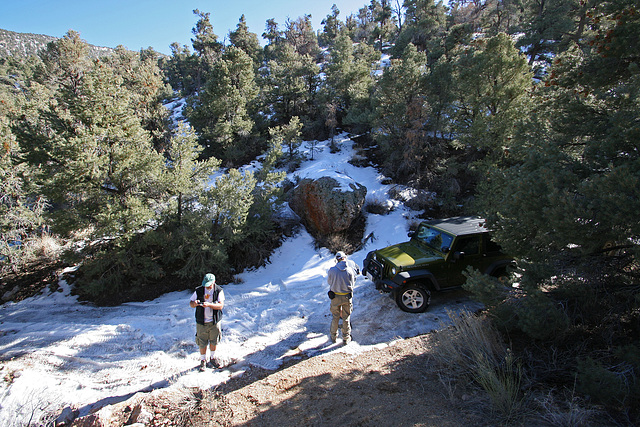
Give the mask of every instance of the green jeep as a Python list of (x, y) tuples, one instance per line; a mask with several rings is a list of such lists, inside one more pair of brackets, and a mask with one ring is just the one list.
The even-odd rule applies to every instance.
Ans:
[(473, 217), (455, 217), (446, 219), (426, 221), (422, 222), (416, 231), (408, 234), (411, 239), (406, 242), (369, 252), (364, 262), (363, 274), (375, 283), (376, 289), (382, 292), (391, 293), (397, 304), (404, 311), (414, 313), (424, 312), (429, 306), (432, 292), (459, 288), (466, 279), (463, 272), (469, 265), (484, 273), (498, 277), (506, 276), (508, 266), (513, 262), (512, 258), (504, 254), (499, 246), (490, 240), (490, 231), (486, 228), (484, 219)]

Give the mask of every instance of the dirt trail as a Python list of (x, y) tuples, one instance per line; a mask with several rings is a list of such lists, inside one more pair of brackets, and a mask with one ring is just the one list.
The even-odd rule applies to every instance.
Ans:
[(219, 387), (211, 398), (203, 401), (200, 409), (192, 421), (194, 426), (235, 426), (258, 425), (299, 426), (328, 425), (355, 425), (370, 426), (391, 425), (448, 426), (471, 425), (477, 426), (492, 424), (482, 409), (485, 405), (477, 391), (456, 389), (452, 386), (446, 386), (429, 366), (428, 353), (430, 346), (430, 336), (426, 335), (398, 341), (387, 347), (358, 354), (334, 353), (318, 356), (304, 360), (266, 376), (264, 372), (252, 371)]

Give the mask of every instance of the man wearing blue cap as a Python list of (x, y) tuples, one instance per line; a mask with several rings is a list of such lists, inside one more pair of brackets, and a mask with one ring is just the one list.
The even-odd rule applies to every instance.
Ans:
[[(200, 371), (205, 371), (206, 367), (213, 368), (220, 368), (219, 362), (214, 358), (214, 354), (221, 337), (221, 326), (222, 311), (224, 304), (224, 293), (222, 289), (216, 285), (216, 280), (215, 275), (211, 273), (206, 273), (202, 282), (202, 286), (197, 287), (190, 300), (190, 307), (195, 308), (195, 316), (197, 325), (196, 330), (196, 342), (200, 351)], [(207, 362), (207, 343), (211, 354)]]

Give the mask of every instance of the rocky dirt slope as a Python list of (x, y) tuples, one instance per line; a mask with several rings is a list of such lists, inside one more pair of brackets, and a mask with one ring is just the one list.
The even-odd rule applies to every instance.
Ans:
[(490, 414), (488, 403), (481, 392), (471, 386), (463, 389), (454, 385), (430, 366), (429, 355), (431, 334), (397, 341), (386, 347), (362, 353), (335, 352), (298, 361), (275, 372), (252, 369), (211, 391), (193, 391), (176, 396), (157, 390), (152, 394), (138, 395), (127, 401), (74, 421), (73, 426), (98, 426), (131, 424), (155, 426), (255, 426), (263, 425), (292, 426), (347, 425), (369, 426), (390, 425), (432, 426), (495, 425), (497, 420)]

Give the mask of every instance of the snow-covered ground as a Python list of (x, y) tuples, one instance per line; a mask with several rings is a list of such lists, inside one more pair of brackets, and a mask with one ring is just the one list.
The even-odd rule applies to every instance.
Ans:
[[(226, 298), (223, 321), (223, 338), (215, 355), (230, 365), (225, 369), (200, 373), (195, 368), (199, 360), (194, 339), (195, 329), (194, 310), (189, 307), (190, 291), (159, 295), (157, 299), (107, 308), (78, 303), (65, 282), (61, 282), (62, 292), (51, 293), (47, 290), (37, 296), (18, 303), (7, 303), (0, 307), (0, 411), (0, 426), (21, 425), (47, 411), (58, 411), (65, 406), (78, 408), (81, 416), (105, 404), (119, 402), (140, 391), (169, 387), (212, 387), (254, 366), (270, 369), (277, 369), (286, 358), (337, 351), (356, 353), (391, 344), (396, 340), (432, 331), (448, 320), (446, 310), (478, 309), (479, 305), (459, 295), (435, 297), (429, 310), (422, 314), (409, 314), (401, 311), (389, 297), (378, 293), (371, 282), (362, 276), (358, 277), (354, 294), (353, 342), (346, 346), (330, 343), (328, 335), (330, 320), (326, 271), (335, 263), (333, 254), (323, 248), (316, 250), (309, 234), (304, 230), (286, 241), (273, 255), (267, 266), (238, 275), (240, 284), (223, 284)], [(407, 240), (408, 223), (420, 212), (410, 211), (397, 201), (388, 201), (387, 186), (381, 183), (383, 177), (374, 168), (358, 168), (347, 163), (353, 154), (351, 141), (342, 136), (339, 153), (330, 154), (327, 141), (319, 143), (312, 161), (305, 162), (295, 174), (301, 177), (333, 176), (344, 179), (348, 177), (368, 187), (367, 199), (395, 204), (395, 209), (386, 216), (368, 214), (366, 236), (373, 232), (375, 239), (349, 257), (360, 265), (368, 251)]]

